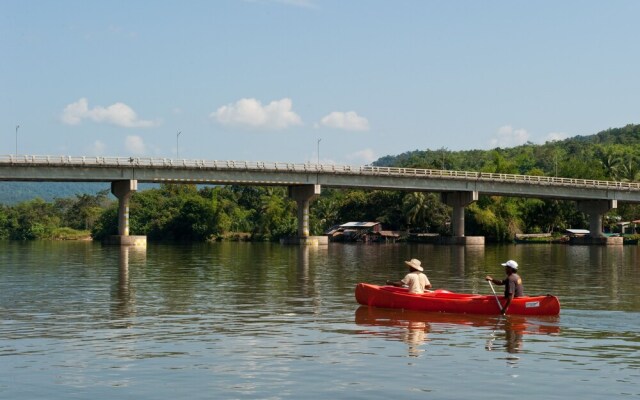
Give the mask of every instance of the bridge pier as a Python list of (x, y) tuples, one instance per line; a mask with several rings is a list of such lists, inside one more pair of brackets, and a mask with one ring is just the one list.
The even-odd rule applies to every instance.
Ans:
[(480, 236), (465, 236), (464, 219), (465, 221), (464, 212), (466, 206), (478, 200), (479, 192), (477, 191), (458, 191), (454, 192), (445, 192), (441, 193), (441, 200), (447, 205), (453, 208), (451, 223), (453, 236), (449, 237), (442, 237), (440, 241), (444, 244), (482, 245), (484, 245), (484, 237)]
[(586, 237), (580, 237), (571, 238), (571, 243), (576, 244), (592, 244), (619, 245), (623, 244), (623, 237), (606, 237), (603, 233), (603, 217), (605, 213), (612, 209), (617, 208), (617, 200), (587, 200), (585, 201), (578, 201), (577, 206), (578, 210), (588, 215), (589, 221), (589, 227), (590, 235)]
[(297, 236), (295, 237), (281, 239), (281, 243), (286, 244), (319, 245), (328, 245), (328, 236), (310, 236), (309, 229), (309, 206), (311, 202), (317, 198), (321, 190), (321, 186), (316, 184), (309, 185), (289, 186), (289, 197), (295, 200), (297, 204), (297, 213), (298, 229)]
[(106, 240), (106, 244), (110, 244), (126, 246), (146, 246), (147, 243), (146, 236), (137, 235), (131, 236), (129, 234), (129, 203), (132, 193), (137, 190), (137, 180), (121, 180), (111, 182), (111, 191), (113, 195), (117, 197), (119, 202), (118, 217), (118, 235), (109, 236)]

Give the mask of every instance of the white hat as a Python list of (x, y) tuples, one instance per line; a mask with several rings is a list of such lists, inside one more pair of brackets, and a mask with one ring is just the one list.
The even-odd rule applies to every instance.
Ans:
[(503, 266), (511, 268), (514, 270), (517, 270), (518, 268), (518, 264), (516, 261), (512, 260), (508, 260), (507, 262), (500, 264)]
[(414, 269), (415, 269), (422, 272), (424, 270), (421, 264), (420, 260), (416, 259), (412, 259), (409, 261), (405, 261), (405, 263)]

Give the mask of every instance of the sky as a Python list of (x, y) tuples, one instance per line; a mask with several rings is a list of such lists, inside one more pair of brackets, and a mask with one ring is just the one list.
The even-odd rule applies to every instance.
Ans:
[(364, 165), (386, 156), (416, 150), (467, 150), (511, 147), (530, 142), (538, 144), (640, 122), (640, 0), (497, 1), (366, 0), (126, 0), (93, 1), (79, 0), (0, 0), (0, 154), (175, 158)]

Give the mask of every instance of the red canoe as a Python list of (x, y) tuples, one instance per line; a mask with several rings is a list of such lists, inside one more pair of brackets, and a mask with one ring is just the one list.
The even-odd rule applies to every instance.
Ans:
[[(361, 304), (376, 307), (438, 312), (496, 315), (501, 313), (494, 295), (467, 294), (455, 293), (444, 290), (439, 290), (418, 294), (409, 294), (406, 288), (402, 288), (390, 286), (381, 286), (363, 283), (358, 283), (355, 292), (356, 300)], [(555, 296), (548, 295), (544, 296), (530, 296), (515, 298), (510, 304), (507, 314), (520, 315), (558, 315), (560, 311), (560, 303)], [(497, 296), (503, 306), (505, 301), (502, 296)]]

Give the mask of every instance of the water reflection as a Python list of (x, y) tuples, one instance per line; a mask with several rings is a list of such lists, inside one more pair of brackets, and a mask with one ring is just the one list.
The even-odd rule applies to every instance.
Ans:
[(466, 263), (466, 259), (465, 254), (466, 250), (466, 246), (451, 246), (451, 265), (452, 269), (456, 272), (458, 276), (464, 276)]
[(523, 349), (524, 336), (528, 334), (542, 334), (546, 335), (559, 334), (559, 317), (555, 316), (550, 317), (510, 316), (505, 317), (497, 316), (444, 313), (434, 313), (406, 310), (387, 309), (364, 306), (360, 306), (355, 313), (355, 324), (362, 326), (389, 327), (395, 329), (370, 332), (365, 332), (378, 336), (383, 336), (391, 340), (401, 340), (407, 344), (409, 356), (419, 356), (422, 351), (421, 346), (428, 342), (428, 334), (432, 332), (439, 332), (451, 325), (456, 326), (465, 326), (492, 330), (486, 342), (485, 349), (489, 351), (502, 350), (510, 354), (519, 353)]
[(309, 276), (309, 253), (310, 251), (309, 246), (298, 246), (297, 253), (297, 264), (298, 278), (300, 282), (303, 289), (303, 295), (308, 295), (308, 288), (310, 279)]
[(485, 252), (485, 246), (463, 246), (457, 245), (457, 246), (448, 246), (450, 257), (449, 263), (451, 266), (452, 272), (456, 272), (460, 277), (464, 275), (469, 264), (469, 260), (483, 259)]
[[(473, 262), (476, 260), (482, 260), (485, 256), (485, 246), (459, 246), (450, 246), (450, 266), (449, 276), (456, 277), (463, 277), (468, 275), (475, 276), (481, 275), (477, 268), (479, 266)], [(479, 281), (475, 280), (465, 281), (461, 291), (469, 291), (475, 293), (480, 292)], [(436, 285), (439, 287), (442, 285)]]
[[(550, 245), (459, 246), (401, 245), (332, 245), (321, 248), (285, 246), (262, 243), (213, 243), (190, 245), (150, 244), (145, 253), (133, 248), (104, 247), (96, 243), (42, 242), (0, 242), (0, 350), (1, 398), (20, 400), (36, 398), (72, 398), (111, 399), (124, 391), (155, 399), (204, 398), (215, 392), (218, 398), (332, 398), (349, 396), (355, 398), (425, 398), (507, 397), (515, 386), (523, 398), (620, 398), (640, 394), (640, 295), (640, 246), (611, 247)], [(511, 258), (521, 260), (528, 294), (552, 293), (562, 297), (561, 319), (498, 317), (410, 312), (359, 307), (352, 294), (357, 282), (380, 282), (405, 272), (402, 261), (414, 257), (422, 259), (435, 286), (459, 292), (491, 293), (483, 276), (504, 273), (499, 263)], [(496, 377), (504, 382), (482, 393), (477, 390)]]
[(319, 264), (321, 260), (326, 260), (328, 251), (327, 246), (298, 246), (296, 253), (297, 280), (301, 298), (312, 298), (313, 302), (314, 312), (319, 311), (321, 294), (314, 280), (314, 276), (312, 272)]
[(130, 263), (136, 265), (141, 265), (145, 263), (146, 259), (146, 248), (135, 246), (122, 246), (119, 248), (118, 267), (118, 281), (116, 286), (112, 293), (111, 320), (119, 327), (123, 328), (130, 327), (131, 318), (136, 316), (135, 288), (130, 284), (130, 276), (129, 269)]
[(431, 330), (431, 326), (429, 322), (429, 314), (406, 310), (395, 310), (383, 309), (365, 306), (361, 306), (356, 309), (355, 316), (355, 324), (362, 326), (380, 326), (394, 328), (399, 328), (388, 330), (371, 332), (371, 331), (364, 332), (378, 336), (382, 336), (391, 340), (400, 340), (404, 342), (408, 345), (408, 355), (414, 357), (418, 356), (425, 350), (420, 347), (428, 341), (428, 334)]
[[(490, 338), (487, 341), (485, 347), (488, 351), (499, 350), (502, 348), (508, 353), (513, 354), (521, 352), (523, 344), (523, 334), (526, 328), (526, 322), (523, 317), (512, 316), (504, 317), (500, 316), (497, 321)], [(501, 339), (499, 332), (502, 332), (504, 337)]]

